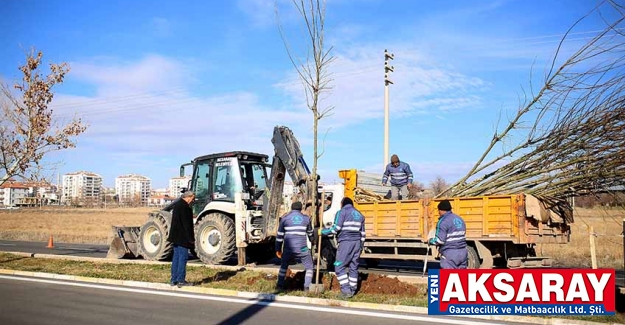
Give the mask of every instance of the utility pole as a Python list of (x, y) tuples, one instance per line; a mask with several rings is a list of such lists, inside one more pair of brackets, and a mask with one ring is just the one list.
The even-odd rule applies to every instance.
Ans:
[(394, 67), (389, 65), (389, 60), (394, 60), (394, 55), (389, 53), (385, 48), (384, 55), (385, 59), (384, 66), (385, 71), (384, 78), (385, 85), (384, 92), (384, 107), (385, 113), (384, 124), (384, 161), (383, 166), (386, 166), (389, 162), (389, 85), (394, 83), (389, 79), (389, 72), (394, 72)]

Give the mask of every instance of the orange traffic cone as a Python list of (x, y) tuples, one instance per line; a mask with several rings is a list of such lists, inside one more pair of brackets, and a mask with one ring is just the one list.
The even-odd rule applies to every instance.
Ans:
[(48, 243), (47, 248), (51, 248), (50, 249), (54, 248), (53, 240), (53, 236), (51, 235), (50, 235)]

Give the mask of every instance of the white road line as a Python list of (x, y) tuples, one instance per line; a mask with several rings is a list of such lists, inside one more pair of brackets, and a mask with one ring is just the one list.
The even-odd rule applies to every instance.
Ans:
[(10, 244), (0, 243), (0, 246), (16, 246), (16, 244)]
[(5, 279), (23, 281), (44, 283), (93, 288), (107, 290), (140, 293), (185, 298), (217, 301), (246, 304), (305, 310), (329, 313), (348, 314), (353, 315), (416, 321), (424, 322), (463, 325), (480, 325), (484, 324), (495, 325), (505, 325), (501, 323), (487, 322), (468, 320), (450, 319), (446, 317), (419, 316), (357, 310), (353, 310), (341, 308), (330, 308), (306, 305), (301, 305), (284, 303), (267, 301), (263, 301), (234, 298), (215, 296), (211, 296), (173, 292), (120, 287), (83, 283), (32, 278), (28, 278), (0, 275), (0, 279)]

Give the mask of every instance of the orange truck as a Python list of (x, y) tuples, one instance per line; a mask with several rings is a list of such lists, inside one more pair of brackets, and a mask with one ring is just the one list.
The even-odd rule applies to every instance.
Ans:
[[(381, 260), (425, 260), (428, 253), (428, 236), (435, 227), (438, 220), (437, 203), (447, 198), (451, 203), (454, 212), (463, 218), (467, 226), (467, 238), (469, 258), (469, 268), (482, 268), (505, 267), (513, 268), (530, 267), (550, 267), (553, 261), (548, 257), (536, 255), (536, 244), (567, 244), (570, 240), (570, 228), (569, 224), (573, 222), (572, 211), (559, 209), (557, 213), (546, 208), (544, 204), (532, 195), (519, 194), (410, 200), (387, 200), (368, 202), (357, 202), (355, 191), (359, 188), (367, 188), (383, 195), (389, 189), (381, 186), (381, 174), (378, 179), (370, 174), (351, 169), (339, 171), (339, 176), (343, 179), (342, 190), (335, 185), (325, 186), (324, 191), (332, 196), (331, 204), (324, 214), (324, 226), (330, 226), (333, 221), (334, 213), (338, 210), (342, 197), (351, 197), (355, 206), (365, 217), (366, 234), (365, 251), (361, 256), (369, 265), (374, 266)], [(431, 253), (436, 256), (436, 250)]]

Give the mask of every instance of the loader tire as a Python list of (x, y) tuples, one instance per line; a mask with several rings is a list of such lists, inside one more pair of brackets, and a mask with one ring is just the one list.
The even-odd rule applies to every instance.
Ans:
[(195, 250), (198, 257), (203, 263), (215, 265), (224, 263), (234, 256), (236, 249), (236, 237), (234, 221), (227, 216), (221, 213), (210, 213), (199, 222), (195, 228)]
[(139, 248), (139, 253), (145, 260), (154, 261), (162, 261), (171, 259), (173, 251), (173, 244), (166, 239), (169, 233), (169, 226), (164, 219), (165, 218), (155, 217), (150, 219), (140, 228), (138, 244)]
[(479, 269), (481, 264), (481, 261), (479, 257), (475, 248), (471, 247), (472, 246), (467, 246), (467, 256), (468, 254), (467, 267), (469, 269)]

